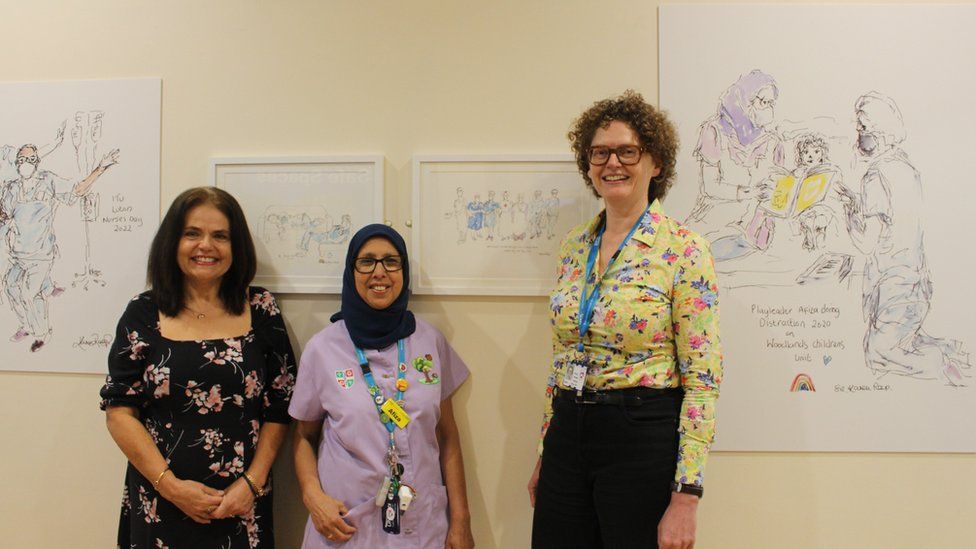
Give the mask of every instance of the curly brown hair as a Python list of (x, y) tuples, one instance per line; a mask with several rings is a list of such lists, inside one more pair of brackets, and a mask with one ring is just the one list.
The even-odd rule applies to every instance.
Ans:
[(589, 167), (588, 149), (598, 128), (607, 128), (613, 120), (623, 122), (636, 132), (641, 148), (651, 156), (656, 166), (660, 168), (660, 174), (652, 179), (648, 191), (648, 200), (663, 199), (672, 185), (676, 170), (675, 166), (679, 141), (676, 130), (664, 112), (647, 103), (639, 92), (627, 90), (620, 96), (597, 101), (575, 120), (567, 136), (571, 142), (579, 170), (588, 186), (595, 195), (599, 196), (588, 174)]

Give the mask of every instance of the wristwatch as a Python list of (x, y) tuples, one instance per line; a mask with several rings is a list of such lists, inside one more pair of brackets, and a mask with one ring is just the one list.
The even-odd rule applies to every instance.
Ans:
[(678, 493), (685, 493), (696, 496), (699, 498), (703, 498), (703, 487), (698, 485), (672, 482), (671, 487), (672, 491)]

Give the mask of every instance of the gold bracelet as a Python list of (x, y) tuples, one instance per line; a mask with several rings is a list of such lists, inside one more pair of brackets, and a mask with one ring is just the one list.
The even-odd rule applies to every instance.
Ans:
[(258, 486), (254, 479), (246, 472), (242, 472), (246, 482), (253, 493), (257, 497), (262, 497), (265, 495), (265, 491), (263, 487)]
[(164, 475), (168, 472), (170, 472), (170, 468), (168, 465), (157, 477), (153, 482), (154, 489), (158, 490), (158, 486), (160, 482)]

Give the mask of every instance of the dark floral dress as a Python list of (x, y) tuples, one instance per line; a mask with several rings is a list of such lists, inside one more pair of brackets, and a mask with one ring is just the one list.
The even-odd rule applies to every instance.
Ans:
[[(173, 341), (160, 336), (158, 311), (147, 291), (132, 300), (120, 320), (108, 361), (109, 373), (101, 392), (101, 406), (130, 406), (138, 409), (142, 422), (177, 478), (197, 481), (218, 489), (225, 489), (246, 470), (254, 455), (263, 422), (289, 423), (287, 410), (295, 379), (295, 360), (279, 308), (271, 293), (255, 286), (249, 290), (251, 329), (244, 335), (227, 339), (195, 341)], [(265, 548), (274, 546), (271, 495), (258, 498), (251, 514), (199, 525), (154, 490), (152, 482), (141, 475), (131, 464), (127, 466), (117, 544), (122, 548)]]

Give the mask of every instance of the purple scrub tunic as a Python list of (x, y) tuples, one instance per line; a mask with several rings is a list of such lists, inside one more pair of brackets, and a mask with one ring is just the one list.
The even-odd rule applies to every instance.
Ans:
[[(440, 469), (439, 450), (435, 429), (440, 417), (440, 406), (467, 378), (469, 369), (437, 329), (417, 317), (415, 332), (405, 340), (406, 376), (409, 385), (404, 394), (405, 410), (411, 419), (406, 428), (394, 431), (399, 460), (404, 466), (403, 482), (416, 488), (418, 495), (401, 518), (401, 533), (393, 536), (382, 531), (379, 507), (375, 506), (374, 499), (388, 468), (385, 458), (388, 447), (389, 433), (381, 422), (356, 357), (354, 347), (343, 321), (336, 322), (313, 336), (304, 349), (289, 410), (290, 415), (299, 421), (324, 421), (317, 462), (320, 481), (325, 492), (346, 505), (349, 510), (345, 520), (357, 528), (357, 532), (345, 543), (330, 542), (316, 530), (310, 517), (306, 524), (303, 548), (308, 549), (341, 547), (345, 549), (424, 548), (444, 546), (448, 527), (447, 497)], [(376, 382), (386, 397), (394, 396), (397, 371), (397, 344), (381, 350), (364, 350)]]

